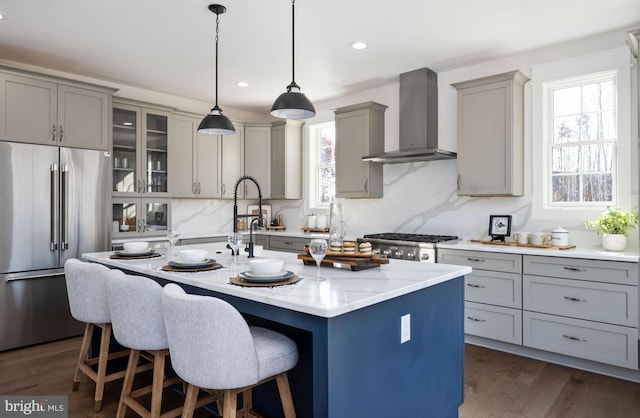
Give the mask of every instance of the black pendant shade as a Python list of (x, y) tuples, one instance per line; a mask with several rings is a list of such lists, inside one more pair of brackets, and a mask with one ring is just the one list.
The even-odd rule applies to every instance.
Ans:
[(300, 87), (296, 84), (295, 79), (295, 20), (294, 16), (295, 10), (295, 0), (292, 0), (292, 81), (287, 87), (287, 91), (279, 96), (275, 101), (271, 109), (271, 115), (275, 117), (286, 119), (306, 119), (314, 117), (316, 113), (313, 105), (309, 99), (300, 91)]
[(219, 15), (225, 12), (226, 8), (224, 6), (217, 4), (212, 4), (208, 6), (210, 11), (216, 14), (216, 27), (215, 50), (215, 65), (216, 69), (215, 82), (215, 104), (208, 115), (205, 116), (198, 128), (198, 132), (206, 134), (217, 135), (227, 135), (235, 133), (235, 127), (229, 118), (223, 115), (222, 109), (218, 106), (218, 44), (219, 22)]

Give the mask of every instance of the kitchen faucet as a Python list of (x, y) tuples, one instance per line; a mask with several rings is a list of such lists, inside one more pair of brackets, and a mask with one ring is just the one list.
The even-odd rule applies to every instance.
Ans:
[[(262, 202), (262, 194), (260, 185), (254, 177), (247, 175), (242, 175), (236, 182), (234, 188), (233, 222), (233, 232), (238, 232), (237, 225), (238, 218), (242, 217), (253, 218), (249, 223), (250, 233), (250, 238), (248, 250), (248, 258), (254, 258), (253, 249), (253, 233), (252, 235), (253, 224), (256, 218), (258, 222), (257, 225), (259, 228), (263, 227)], [(243, 180), (250, 180), (255, 184), (258, 190), (259, 212), (257, 216), (254, 214), (238, 214), (237, 197), (238, 187)]]

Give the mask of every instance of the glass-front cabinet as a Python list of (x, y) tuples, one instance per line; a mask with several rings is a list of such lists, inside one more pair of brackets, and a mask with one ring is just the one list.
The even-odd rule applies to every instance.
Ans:
[(168, 164), (168, 127), (171, 113), (160, 109), (143, 107), (114, 101), (113, 108), (113, 185), (112, 190), (114, 196), (147, 195), (153, 195), (168, 196), (169, 189)]
[(121, 238), (145, 236), (152, 236), (165, 235), (170, 217), (170, 199), (126, 198), (116, 197), (112, 199), (112, 238)]

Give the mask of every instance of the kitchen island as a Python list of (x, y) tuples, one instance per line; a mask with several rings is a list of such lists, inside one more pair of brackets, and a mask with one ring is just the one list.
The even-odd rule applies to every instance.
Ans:
[[(205, 249), (225, 267), (211, 272), (187, 273), (166, 272), (159, 269), (169, 261), (165, 257), (137, 260), (113, 260), (110, 252), (85, 254), (84, 259), (129, 272), (150, 277), (162, 284), (173, 282), (182, 285), (187, 292), (216, 296), (234, 305), (251, 324), (265, 326), (288, 335), (299, 345), (300, 362), (289, 374), (295, 407), (299, 417), (431, 416), (441, 418), (458, 417), (458, 406), (463, 402), (463, 352), (464, 336), (463, 323), (464, 275), (471, 272), (470, 267), (391, 260), (389, 265), (357, 272), (340, 269), (321, 268), (325, 281), (314, 281), (316, 267), (303, 265), (294, 254), (264, 251), (263, 256), (285, 259), (285, 267), (304, 279), (294, 284), (269, 288), (244, 287), (231, 284), (229, 278), (248, 268), (246, 255), (241, 255), (238, 267), (231, 266), (231, 256), (223, 243), (196, 246)], [(271, 416), (281, 416), (276, 388), (266, 385), (253, 391), (256, 409)], [(403, 316), (405, 327), (402, 331)]]

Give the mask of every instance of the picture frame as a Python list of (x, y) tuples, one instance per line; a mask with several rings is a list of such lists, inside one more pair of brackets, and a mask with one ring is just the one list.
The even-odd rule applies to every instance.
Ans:
[(505, 237), (509, 237), (511, 234), (511, 229), (512, 215), (490, 215), (489, 232), (492, 241), (505, 241)]
[[(272, 208), (270, 204), (262, 204), (263, 225), (264, 227), (268, 226), (270, 222), (271, 218), (271, 210)], [(259, 205), (247, 205), (247, 214), (253, 214), (257, 215), (259, 212)], [(249, 219), (246, 224), (247, 231), (249, 229), (250, 221)]]

